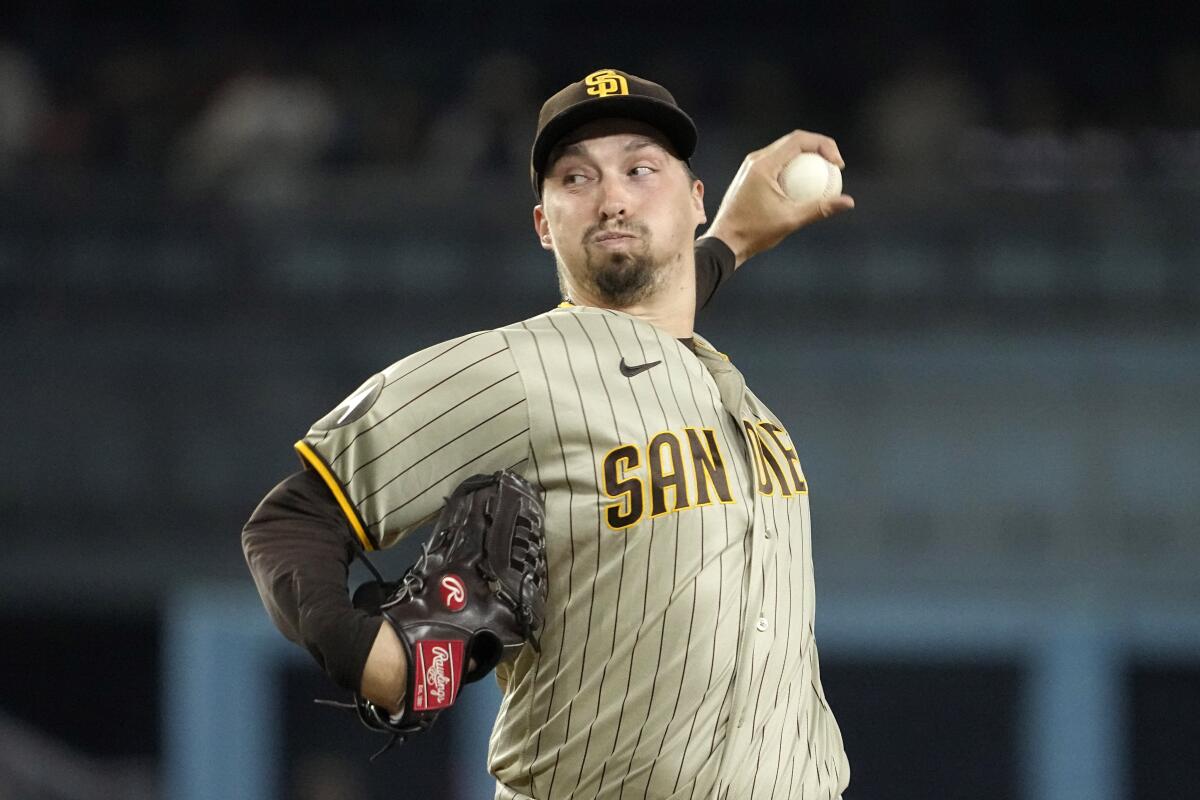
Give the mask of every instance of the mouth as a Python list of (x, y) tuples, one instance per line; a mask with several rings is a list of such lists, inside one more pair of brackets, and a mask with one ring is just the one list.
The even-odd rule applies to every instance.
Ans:
[(633, 234), (613, 231), (598, 234), (592, 238), (592, 242), (604, 246), (610, 246), (633, 240), (636, 238)]

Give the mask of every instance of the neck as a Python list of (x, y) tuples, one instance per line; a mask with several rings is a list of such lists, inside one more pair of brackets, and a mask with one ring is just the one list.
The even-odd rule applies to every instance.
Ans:
[(674, 303), (661, 302), (661, 295), (638, 304), (615, 309), (650, 323), (675, 338), (680, 339), (691, 338), (694, 334), (695, 296), (693, 288), (691, 295), (691, 303), (685, 309), (682, 302)]

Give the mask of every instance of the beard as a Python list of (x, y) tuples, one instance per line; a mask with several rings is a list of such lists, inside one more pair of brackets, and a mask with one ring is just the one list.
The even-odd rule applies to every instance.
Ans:
[(586, 233), (584, 250), (585, 258), (583, 278), (589, 291), (614, 307), (625, 307), (633, 305), (652, 295), (665, 277), (665, 270), (651, 251), (650, 231), (635, 222), (618, 229), (638, 235), (638, 248), (620, 252), (607, 252), (586, 244), (601, 229), (597, 226)]

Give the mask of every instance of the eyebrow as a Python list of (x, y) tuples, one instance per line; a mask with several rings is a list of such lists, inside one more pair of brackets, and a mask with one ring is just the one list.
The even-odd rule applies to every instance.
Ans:
[(655, 147), (663, 149), (660, 143), (648, 137), (639, 137), (627, 143), (624, 150), (628, 152), (646, 147)]
[[(571, 142), (554, 148), (558, 151), (556, 155), (551, 151), (555, 161), (564, 156), (573, 155), (582, 157), (586, 155), (586, 149), (581, 142)], [(637, 137), (628, 142), (624, 148), (624, 152), (630, 152), (647, 147), (655, 147), (666, 150), (659, 143), (649, 137)]]
[(557, 155), (553, 150), (551, 156), (555, 161), (564, 156), (571, 155), (583, 156), (585, 153), (585, 149), (580, 142), (573, 142), (556, 147)]

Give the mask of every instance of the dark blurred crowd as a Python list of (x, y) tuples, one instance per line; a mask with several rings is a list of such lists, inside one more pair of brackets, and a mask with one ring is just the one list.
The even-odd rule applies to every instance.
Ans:
[[(537, 109), (543, 97), (579, 75), (550, 70), (529, 53), (498, 49), (456, 61), (454, 71), (422, 69), (419, 56), (341, 45), (307, 49), (244, 36), (206, 48), (179, 48), (148, 42), (96, 50), (83, 66), (66, 73), (52, 68), (48, 57), (16, 41), (0, 41), (0, 183), (19, 170), (87, 168), (141, 172), (158, 177), (181, 198), (253, 194), (260, 200), (295, 198), (312, 171), (354, 172), (396, 168), (422, 171), (453, 196), (481, 175), (523, 180)], [(634, 67), (671, 88), (701, 124), (701, 161), (724, 170), (734, 168), (741, 155), (795, 126), (827, 131), (837, 136), (854, 168), (883, 176), (932, 182), (968, 178), (977, 184), (1034, 189), (1091, 188), (1148, 179), (1186, 187), (1200, 183), (1200, 43), (1147, 53), (1152, 80), (1137, 92), (1121, 91), (1119, 108), (1101, 95), (1081, 102), (1052, 72), (1018, 61), (1000, 74), (977, 74), (937, 41), (927, 41), (861, 86), (816, 84), (793, 62), (748, 49), (742, 59), (713, 69), (702, 59), (674, 53), (646, 57)]]

